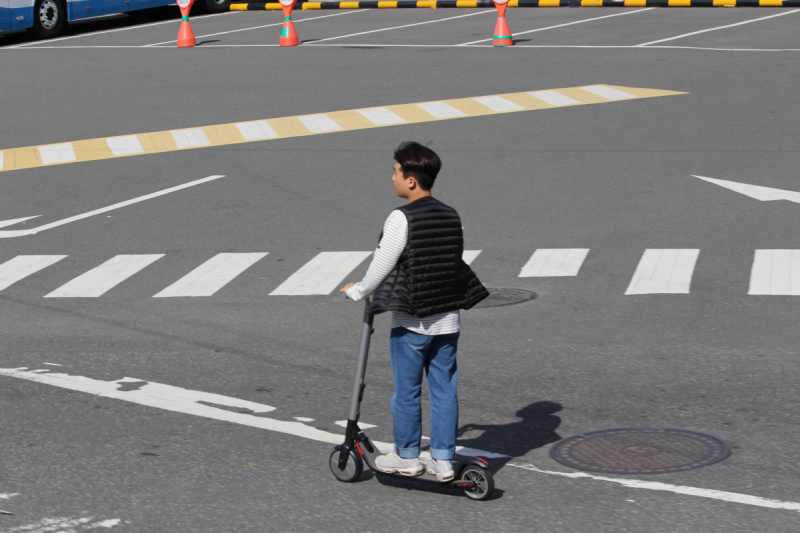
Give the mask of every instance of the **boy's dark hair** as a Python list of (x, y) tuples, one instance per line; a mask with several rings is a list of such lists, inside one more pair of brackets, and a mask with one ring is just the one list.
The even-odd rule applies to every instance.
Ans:
[(404, 177), (414, 177), (417, 181), (422, 189), (426, 191), (430, 191), (441, 168), (441, 161), (437, 154), (432, 150), (416, 142), (407, 141), (400, 144), (394, 153), (394, 159), (400, 164)]

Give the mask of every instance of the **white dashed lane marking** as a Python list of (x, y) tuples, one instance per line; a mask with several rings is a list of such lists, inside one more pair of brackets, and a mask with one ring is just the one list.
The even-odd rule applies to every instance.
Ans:
[(66, 257), (66, 255), (20, 255), (0, 265), (0, 291), (8, 287), (24, 278), (60, 261)]
[(537, 249), (529, 260), (523, 267), (518, 277), (548, 277), (577, 276), (582, 265), (590, 249)]
[(173, 284), (158, 293), (153, 297), (203, 297), (212, 295), (258, 261), (269, 254), (266, 253), (221, 253), (201, 265)]
[(152, 254), (150, 255), (118, 255), (95, 268), (79, 276), (45, 296), (50, 298), (63, 297), (99, 297), (109, 290), (161, 258), (165, 254)]
[(689, 293), (693, 273), (700, 249), (648, 249), (644, 253), (635, 272), (625, 295), (653, 294), (685, 294)]
[(373, 252), (321, 252), (273, 291), (270, 295), (323, 295), (330, 294), (345, 277), (363, 262)]

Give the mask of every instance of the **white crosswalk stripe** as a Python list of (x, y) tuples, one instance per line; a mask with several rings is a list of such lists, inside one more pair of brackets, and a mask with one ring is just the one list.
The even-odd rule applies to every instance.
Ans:
[(632, 98), (636, 98), (635, 96), (620, 90), (611, 87), (600, 85), (596, 85), (594, 86), (589, 86), (580, 88), (583, 90), (613, 101)]
[(164, 254), (152, 254), (148, 255), (118, 255), (72, 280), (45, 296), (49, 298), (78, 297), (98, 297), (125, 280), (164, 256)]
[(485, 97), (473, 98), (473, 100), (491, 109), (496, 112), (518, 111), (524, 109), (523, 107), (506, 99), (499, 96), (489, 96)]
[(748, 295), (800, 295), (800, 250), (756, 250), (752, 267)]
[(358, 112), (376, 125), (386, 125), (404, 123), (407, 121), (390, 110), (382, 107), (378, 108), (360, 109)]
[(471, 265), (474, 260), (479, 256), (482, 251), (480, 250), (464, 250), (463, 255), (462, 253), (462, 258), (466, 264)]
[(144, 149), (136, 135), (130, 135), (126, 136), (106, 138), (106, 143), (114, 156), (121, 156), (144, 153)]
[(69, 143), (61, 143), (63, 144), (58, 144), (39, 146), (38, 150), (43, 164), (47, 165), (50, 164), (72, 162), (76, 161), (76, 155), (73, 146)]
[(442, 101), (437, 102), (432, 102), (415, 104), (437, 119), (451, 118), (465, 116), (465, 113), (450, 105)]
[(269, 295), (325, 295), (329, 294), (338, 287), (340, 283), (373, 252), (322, 252), (302, 267), (279, 286)]
[(54, 264), (68, 256), (65, 255), (20, 255), (0, 265), (0, 290), (3, 290), (20, 280), (45, 268)]
[(186, 148), (192, 148), (196, 147), (207, 146), (211, 144), (204, 131), (200, 128), (190, 128), (192, 129), (176, 130), (170, 132), (176, 144), (177, 148), (181, 149)]
[(298, 118), (311, 133), (318, 133), (342, 130), (342, 127), (326, 114), (318, 114), (314, 115), (299, 116)]
[(700, 250), (696, 249), (647, 249), (644, 253), (625, 293), (627, 295), (652, 294), (686, 294), (690, 292), (690, 286), (695, 266)]
[(559, 106), (581, 104), (581, 102), (575, 99), (552, 90), (529, 92), (528, 94), (553, 106)]
[(236, 125), (240, 132), (246, 140), (250, 141), (273, 138), (278, 136), (277, 132), (265, 121), (261, 120), (262, 121), (257, 121), (238, 123)]
[(523, 267), (518, 277), (550, 277), (577, 276), (582, 265), (590, 249), (537, 249), (529, 260)]
[(159, 292), (153, 297), (200, 297), (212, 295), (247, 269), (269, 253), (221, 253), (207, 261), (171, 285)]

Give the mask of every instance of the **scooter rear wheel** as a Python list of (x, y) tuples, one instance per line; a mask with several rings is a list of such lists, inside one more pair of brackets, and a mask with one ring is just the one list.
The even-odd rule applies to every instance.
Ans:
[(354, 482), (361, 474), (363, 470), (363, 461), (358, 453), (354, 450), (350, 450), (347, 462), (344, 469), (340, 470), (338, 465), (341, 447), (337, 446), (330, 455), (330, 468), (333, 474), (339, 481), (346, 482)]
[(464, 489), (465, 494), (468, 498), (479, 501), (488, 499), (492, 495), (494, 488), (494, 481), (491, 472), (484, 468), (474, 465), (468, 465), (462, 471), (459, 479), (470, 481), (474, 483), (474, 487)]

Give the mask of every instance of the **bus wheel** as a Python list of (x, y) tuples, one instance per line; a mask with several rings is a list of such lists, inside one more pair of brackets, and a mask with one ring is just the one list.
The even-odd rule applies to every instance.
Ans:
[(231, 0), (199, 0), (198, 4), (201, 5), (197, 7), (201, 7), (203, 12), (210, 13), (217, 13), (226, 12), (230, 10)]
[(39, 38), (50, 38), (58, 36), (64, 27), (67, 17), (67, 12), (64, 4), (59, 0), (36, 0), (34, 6), (33, 25), (30, 29), (33, 34)]

